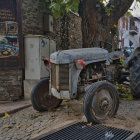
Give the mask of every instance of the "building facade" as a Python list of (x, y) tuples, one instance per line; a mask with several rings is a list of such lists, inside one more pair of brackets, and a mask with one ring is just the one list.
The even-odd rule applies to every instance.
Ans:
[(121, 18), (120, 18), (119, 22), (118, 26), (119, 24), (119, 37), (120, 39), (119, 48), (130, 47), (134, 48), (134, 49), (140, 46), (140, 18), (138, 17), (133, 17), (132, 15), (128, 17), (126, 15), (124, 16)]

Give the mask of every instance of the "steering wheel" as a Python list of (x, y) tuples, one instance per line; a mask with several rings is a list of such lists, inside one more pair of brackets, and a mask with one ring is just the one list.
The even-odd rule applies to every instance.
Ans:
[(111, 46), (103, 49), (109, 50), (112, 50), (112, 44), (108, 42), (104, 41), (99, 41), (100, 47), (101, 48), (103, 48), (103, 45), (102, 47), (103, 43), (108, 45)]

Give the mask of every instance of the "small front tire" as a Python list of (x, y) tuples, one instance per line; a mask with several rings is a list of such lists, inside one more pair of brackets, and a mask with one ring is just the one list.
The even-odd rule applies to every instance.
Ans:
[(44, 111), (48, 111), (50, 109), (59, 107), (62, 102), (62, 100), (60, 99), (55, 98), (57, 97), (51, 96), (49, 94), (49, 79), (43, 79), (45, 80), (41, 80), (33, 89), (31, 95), (31, 101), (34, 109), (40, 112)]

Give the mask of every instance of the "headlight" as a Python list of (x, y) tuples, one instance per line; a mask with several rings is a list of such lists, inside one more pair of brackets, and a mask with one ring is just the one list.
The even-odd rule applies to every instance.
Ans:
[(48, 67), (49, 65), (50, 67), (50, 59), (49, 58), (45, 58), (43, 55), (42, 60), (44, 61), (44, 65)]
[(75, 63), (76, 67), (78, 70), (82, 70), (85, 69), (86, 64), (85, 61), (81, 60), (77, 60)]

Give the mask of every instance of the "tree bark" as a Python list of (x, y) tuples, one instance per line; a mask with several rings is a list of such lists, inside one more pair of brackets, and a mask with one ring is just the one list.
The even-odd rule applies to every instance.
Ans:
[[(83, 46), (84, 48), (93, 47), (99, 46), (99, 42), (102, 41), (107, 41), (110, 35), (112, 38), (115, 34), (115, 33), (111, 31), (114, 31), (114, 25), (117, 25), (120, 18), (122, 16), (125, 14), (133, 2), (135, 0), (110, 0), (108, 4), (107, 4), (105, 8), (102, 3), (98, 0), (81, 0), (80, 4), (79, 5), (79, 15), (81, 16), (82, 20), (82, 30), (83, 42)], [(110, 16), (108, 16), (105, 9), (111, 7), (111, 11)]]

